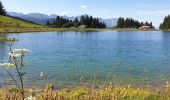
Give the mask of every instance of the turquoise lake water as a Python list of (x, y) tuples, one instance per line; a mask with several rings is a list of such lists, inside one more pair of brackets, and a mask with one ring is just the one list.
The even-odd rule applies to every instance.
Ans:
[[(170, 33), (157, 32), (135, 31), (97, 31), (95, 32), (41, 32), (37, 33), (7, 34), (6, 37), (10, 37), (19, 39), (19, 41), (14, 44), (13, 48), (26, 48), (31, 50), (31, 54), (25, 58), (26, 62), (25, 72), (26, 70), (25, 84), (33, 86), (42, 86), (48, 83), (52, 83), (57, 87), (75, 84), (80, 84), (80, 77), (83, 76), (83, 83), (92, 83), (94, 79), (104, 82), (113, 81), (125, 83), (132, 83), (140, 84), (151, 83), (156, 84), (166, 82), (170, 77)], [(7, 59), (9, 49), (6, 43), (0, 41), (0, 61), (4, 63)], [(0, 68), (0, 84), (6, 84), (9, 79), (2, 68)], [(43, 78), (39, 77), (41, 71), (46, 76)]]

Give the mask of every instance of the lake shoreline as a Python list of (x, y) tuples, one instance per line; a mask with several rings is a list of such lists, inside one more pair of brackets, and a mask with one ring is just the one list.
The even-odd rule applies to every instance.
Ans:
[[(56, 91), (67, 88), (75, 88), (79, 87), (77, 88), (85, 87), (89, 89), (95, 88), (97, 89), (101, 87), (105, 87), (109, 86), (116, 87), (116, 86), (127, 87), (129, 86), (135, 88), (145, 88), (156, 89), (160, 89), (165, 88), (166, 85), (170, 83), (167, 81), (168, 82), (154, 83), (127, 83), (129, 82), (121, 83), (115, 83), (111, 81), (110, 82), (101, 84), (95, 83), (96, 84), (90, 83), (80, 83), (69, 85), (56, 86), (56, 84), (52, 84), (48, 83), (48, 84), (52, 85), (54, 90)], [(46, 85), (42, 85), (38, 87), (36, 85), (30, 84), (26, 84), (24, 85), (25, 89), (29, 89), (31, 88), (37, 90), (43, 90), (45, 86)], [(15, 84), (0, 84), (0, 90), (3, 89), (7, 89), (14, 88), (15, 86)]]
[(152, 30), (154, 29), (148, 30), (133, 29), (124, 28), (120, 29), (122, 28), (87, 28), (83, 29), (82, 27), (82, 29), (70, 28), (0, 28), (0, 34), (5, 33), (21, 33), (30, 32), (28, 33), (35, 32), (68, 32), (72, 31), (74, 32), (78, 31), (76, 32), (87, 31), (97, 31), (108, 30), (123, 31), (159, 31), (166, 32), (170, 32), (170, 31), (158, 30)]
[[(88, 100), (98, 99), (102, 99), (107, 98), (107, 100), (111, 100), (108, 98), (114, 98), (120, 100), (129, 100), (133, 99), (140, 100), (146, 99), (147, 100), (151, 99), (158, 100), (162, 99), (167, 100), (165, 99), (169, 98), (169, 92), (166, 91), (169, 90), (169, 84), (163, 85), (160, 87), (150, 87), (148, 86), (144, 87), (140, 87), (128, 85), (114, 85), (96, 86), (77, 86), (69, 87), (69, 86), (58, 89), (57, 90), (53, 88), (54, 87), (50, 84), (47, 84), (44, 88), (40, 89), (34, 88), (25, 88), (24, 90), (25, 94), (25, 98), (34, 98), (38, 99), (43, 100), (48, 98), (48, 100), (54, 100), (58, 99), (67, 100), (65, 99), (83, 100), (90, 99)], [(20, 93), (15, 90), (15, 88), (0, 88), (0, 96), (1, 98), (6, 97), (11, 98), (21, 98), (21, 97)], [(18, 99), (20, 100), (22, 99)], [(27, 99), (29, 100), (31, 99)]]

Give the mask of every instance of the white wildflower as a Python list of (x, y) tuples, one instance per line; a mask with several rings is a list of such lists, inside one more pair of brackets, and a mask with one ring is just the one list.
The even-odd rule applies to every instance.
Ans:
[(15, 64), (7, 63), (0, 63), (0, 66), (7, 68), (15, 68)]
[(25, 100), (36, 100), (36, 97), (30, 96), (24, 99)]
[(17, 58), (25, 55), (30, 53), (30, 50), (24, 49), (14, 49), (13, 51), (9, 53), (9, 56)]
[(22, 56), (22, 54), (10, 52), (9, 55), (11, 57), (13, 57), (18, 58)]
[(26, 55), (24, 54), (29, 54), (30, 52), (30, 50), (26, 49), (15, 49), (11, 52), (23, 54)]

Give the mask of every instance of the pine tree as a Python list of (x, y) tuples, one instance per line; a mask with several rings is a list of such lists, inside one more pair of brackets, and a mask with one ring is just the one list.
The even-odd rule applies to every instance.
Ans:
[(79, 22), (77, 16), (74, 21), (75, 23)]
[(148, 26), (149, 26), (149, 24), (146, 20), (145, 25)]
[(149, 26), (152, 28), (154, 28), (152, 22), (150, 22)]
[(81, 24), (85, 24), (84, 21), (85, 23), (85, 18), (83, 14), (80, 18), (80, 22)]
[(124, 28), (125, 21), (124, 18), (121, 17), (118, 19), (117, 28)]
[(94, 18), (91, 16), (86, 15), (82, 15), (80, 18), (80, 22), (76, 17), (74, 21), (63, 18), (59, 16), (57, 16), (53, 23), (50, 24), (51, 27), (59, 28), (63, 27), (64, 28), (77, 27), (81, 25), (85, 25), (89, 28), (105, 28), (106, 26), (104, 22), (100, 22), (98, 18)]
[(167, 25), (167, 29), (170, 29), (170, 16), (168, 15)]
[(151, 26), (149, 27), (154, 28), (151, 21), (149, 24), (148, 22), (145, 22), (145, 24), (142, 22), (137, 21), (139, 20), (135, 20), (132, 18), (127, 18), (125, 19), (121, 17), (119, 19), (118, 17), (117, 28), (138, 28), (144, 25)]
[(160, 24), (159, 29), (163, 29), (163, 24)]
[(49, 20), (48, 22), (47, 20), (46, 25), (49, 26), (50, 24)]
[(169, 16), (165, 16), (163, 23), (160, 24), (160, 29), (165, 30), (169, 30), (170, 28), (170, 16), (168, 15)]
[(5, 16), (6, 15), (6, 11), (1, 1), (0, 2), (0, 15), (4, 15)]
[(122, 17), (118, 18), (117, 27), (117, 28), (121, 28), (121, 18)]
[(140, 26), (144, 26), (144, 22), (142, 22), (141, 21)]

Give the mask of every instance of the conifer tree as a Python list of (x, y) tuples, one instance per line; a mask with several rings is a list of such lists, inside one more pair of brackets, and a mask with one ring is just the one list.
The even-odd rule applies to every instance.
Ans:
[(6, 15), (6, 11), (1, 1), (0, 2), (0, 15), (4, 15), (5, 16)]
[(77, 16), (74, 21), (75, 23), (78, 22), (79, 22)]
[(163, 23), (160, 24), (160, 29), (165, 30), (169, 30), (170, 28), (170, 15), (166, 16), (165, 17)]
[(127, 18), (125, 19), (121, 17), (119, 19), (118, 17), (117, 28), (138, 28), (145, 25), (147, 26), (151, 26), (149, 27), (154, 28), (151, 21), (151, 23), (148, 23), (146, 20), (145, 24), (142, 22), (137, 21), (139, 20), (135, 20), (132, 18)]
[(72, 21), (73, 20), (70, 20), (63, 18), (59, 16), (56, 17), (55, 21), (51, 24), (50, 25), (50, 26), (54, 26), (55, 28), (59, 28), (63, 27), (64, 28), (77, 27), (81, 25), (85, 25), (89, 28), (105, 28), (106, 26), (104, 22), (100, 22), (98, 18), (94, 18), (91, 16), (86, 15), (82, 15), (80, 18), (80, 20), (79, 22), (78, 18), (74, 18), (76, 19)]

